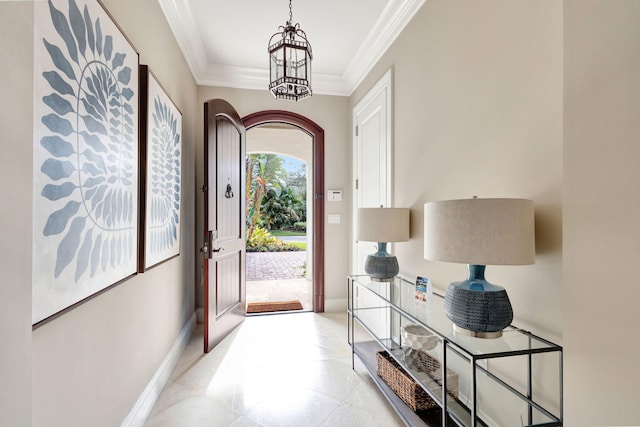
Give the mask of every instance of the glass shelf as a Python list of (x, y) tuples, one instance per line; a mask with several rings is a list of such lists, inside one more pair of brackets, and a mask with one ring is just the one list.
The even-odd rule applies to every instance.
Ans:
[(460, 334), (456, 334), (453, 330), (452, 323), (446, 316), (444, 312), (444, 298), (436, 293), (431, 304), (415, 300), (415, 284), (397, 276), (391, 282), (380, 282), (372, 281), (369, 276), (362, 276), (350, 276), (358, 285), (368, 289), (387, 303), (391, 304), (405, 316), (426, 327), (468, 353), (474, 355), (476, 359), (511, 356), (515, 353), (522, 353), (560, 351), (561, 347), (514, 326), (510, 326), (505, 329), (501, 338), (493, 339), (480, 339)]
[[(383, 350), (390, 354), (406, 372), (426, 391), (442, 410), (439, 417), (419, 417), (420, 421), (406, 413), (408, 407), (400, 403), (403, 408), (399, 413), (406, 425), (440, 425), (481, 426), (494, 425), (562, 426), (562, 347), (514, 326), (506, 328), (501, 338), (481, 339), (455, 333), (451, 322), (444, 313), (444, 298), (437, 294), (429, 304), (415, 299), (415, 284), (402, 278), (395, 278), (388, 282), (371, 281), (369, 276), (349, 276), (349, 313), (350, 317), (349, 340), (354, 355), (371, 364), (372, 357), (369, 353)], [(533, 393), (533, 369), (540, 364), (533, 363), (533, 357), (546, 357), (546, 355), (557, 356), (557, 397), (547, 410), (548, 399)], [(426, 328), (438, 337), (437, 344), (423, 352), (413, 350), (403, 342), (402, 330), (408, 324), (417, 324)], [(488, 364), (499, 366), (498, 360), (504, 360), (511, 364), (513, 360), (524, 360), (524, 381), (514, 381), (499, 368), (493, 373)], [(369, 339), (353, 334), (356, 327), (363, 329)], [(374, 366), (367, 366), (374, 380), (378, 383), (374, 361)], [(500, 410), (501, 403), (516, 408), (508, 411)], [(436, 364), (425, 369), (424, 360)], [(446, 381), (447, 394), (443, 394), (443, 385)], [(420, 356), (422, 365), (416, 363), (416, 356)], [(384, 392), (389, 400), (388, 388)], [(391, 404), (398, 406), (396, 398)], [(513, 370), (513, 366), (508, 365), (508, 370)]]

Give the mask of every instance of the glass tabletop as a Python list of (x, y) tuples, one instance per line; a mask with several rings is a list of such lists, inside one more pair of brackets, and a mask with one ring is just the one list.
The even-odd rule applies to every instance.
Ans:
[(428, 328), (465, 352), (477, 359), (531, 353), (554, 351), (560, 351), (561, 347), (528, 332), (513, 326), (506, 327), (501, 338), (487, 339), (471, 337), (454, 331), (452, 322), (446, 316), (444, 310), (444, 297), (434, 294), (432, 301), (427, 303), (415, 299), (415, 284), (401, 277), (397, 277), (388, 282), (382, 282), (372, 281), (370, 277), (365, 275), (355, 275), (348, 278), (393, 306), (404, 316)]

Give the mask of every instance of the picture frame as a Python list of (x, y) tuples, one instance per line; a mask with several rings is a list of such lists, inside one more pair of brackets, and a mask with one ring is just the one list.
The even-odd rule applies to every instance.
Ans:
[(35, 327), (58, 316), (136, 274), (138, 251), (138, 53), (101, 3), (95, 0), (52, 0), (34, 3), (34, 79), (33, 202), (32, 323)]
[(179, 255), (180, 247), (182, 164), (182, 114), (171, 99), (147, 65), (139, 65), (140, 83), (140, 169), (140, 237), (138, 272), (142, 273), (148, 269)]

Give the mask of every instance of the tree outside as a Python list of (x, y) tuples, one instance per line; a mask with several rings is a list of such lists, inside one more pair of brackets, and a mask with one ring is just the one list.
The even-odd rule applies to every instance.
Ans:
[(247, 178), (246, 189), (247, 251), (267, 251), (300, 250), (300, 245), (286, 244), (273, 235), (291, 232), (306, 233), (306, 200), (307, 194), (306, 167), (298, 161), (298, 168), (292, 170), (290, 165), (292, 159), (281, 155), (262, 153), (256, 153), (247, 155), (246, 162), (246, 172)]

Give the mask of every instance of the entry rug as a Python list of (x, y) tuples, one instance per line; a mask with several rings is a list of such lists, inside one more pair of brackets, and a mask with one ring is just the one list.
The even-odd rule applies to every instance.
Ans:
[(299, 300), (292, 300), (288, 301), (266, 302), (249, 303), (247, 307), (247, 313), (260, 313), (281, 311), (302, 310), (303, 306)]

